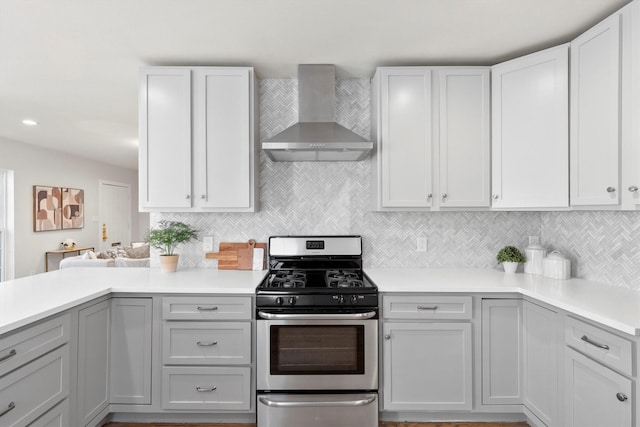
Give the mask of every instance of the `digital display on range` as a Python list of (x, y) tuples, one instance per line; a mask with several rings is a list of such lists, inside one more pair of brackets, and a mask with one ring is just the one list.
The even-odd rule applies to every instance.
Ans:
[(322, 240), (308, 240), (310, 241), (306, 241), (306, 249), (309, 250), (324, 250), (325, 246), (325, 242)]

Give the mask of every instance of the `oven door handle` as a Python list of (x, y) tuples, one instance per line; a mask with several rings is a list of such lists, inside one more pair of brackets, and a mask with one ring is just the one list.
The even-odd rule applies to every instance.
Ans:
[(259, 318), (270, 320), (363, 320), (370, 319), (376, 316), (376, 312), (374, 311), (361, 313), (339, 314), (288, 314), (270, 313), (262, 311), (258, 311)]
[(259, 397), (259, 401), (263, 404), (270, 407), (359, 407), (368, 405), (374, 402), (377, 396), (372, 396), (364, 399), (345, 401), (285, 401), (287, 402), (271, 400), (265, 397)]

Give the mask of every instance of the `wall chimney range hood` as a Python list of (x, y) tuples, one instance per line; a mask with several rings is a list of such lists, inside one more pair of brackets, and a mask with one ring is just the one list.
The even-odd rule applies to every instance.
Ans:
[(373, 143), (342, 126), (334, 122), (335, 108), (335, 65), (308, 65), (298, 65), (299, 122), (271, 138), (262, 142), (262, 148), (273, 161), (355, 161), (367, 158), (373, 147)]

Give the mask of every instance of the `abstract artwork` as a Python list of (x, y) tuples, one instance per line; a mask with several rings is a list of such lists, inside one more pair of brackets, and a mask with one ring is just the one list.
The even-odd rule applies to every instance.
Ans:
[(84, 227), (84, 191), (80, 189), (66, 188), (61, 188), (62, 198), (62, 229), (78, 229)]
[(39, 186), (33, 186), (34, 214), (34, 232), (43, 231), (58, 230), (62, 229), (62, 195), (61, 188), (57, 187)]

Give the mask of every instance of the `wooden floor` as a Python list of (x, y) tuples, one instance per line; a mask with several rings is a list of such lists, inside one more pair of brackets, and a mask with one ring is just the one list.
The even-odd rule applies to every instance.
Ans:
[[(472, 422), (428, 422), (424, 423), (420, 422), (380, 422), (380, 427), (529, 427), (527, 423), (523, 422), (510, 423), (500, 422), (480, 422), (476, 423)], [(255, 424), (233, 424), (229, 423), (219, 424), (200, 424), (178, 423), (155, 423), (151, 424), (129, 423), (109, 423), (103, 427), (255, 427)]]

